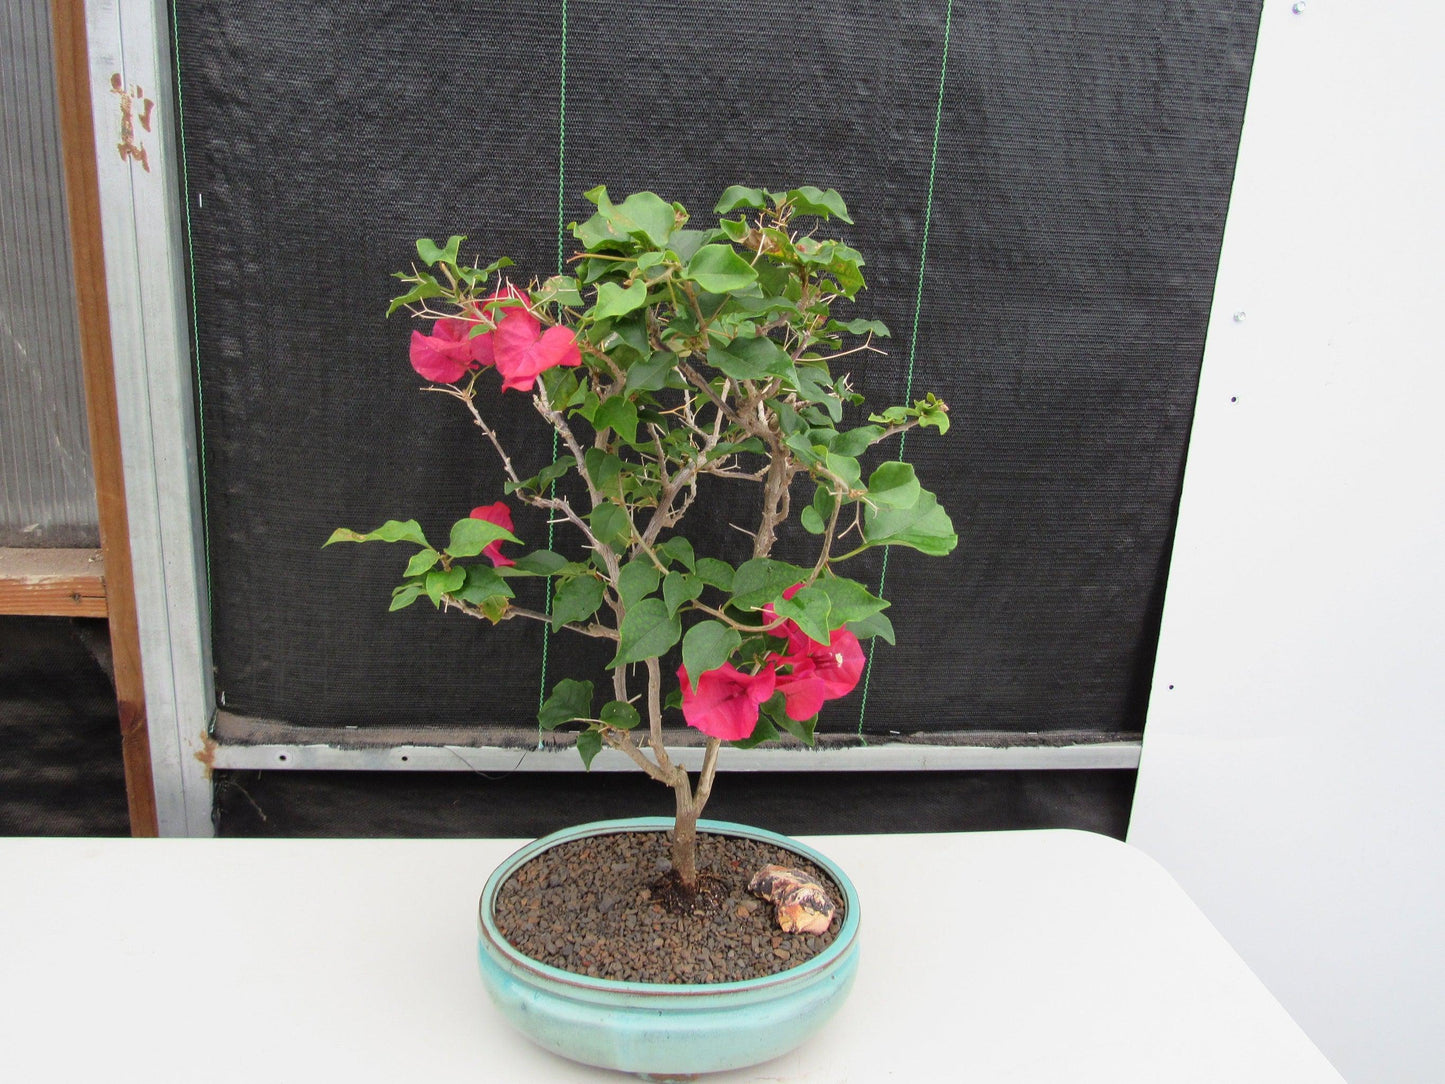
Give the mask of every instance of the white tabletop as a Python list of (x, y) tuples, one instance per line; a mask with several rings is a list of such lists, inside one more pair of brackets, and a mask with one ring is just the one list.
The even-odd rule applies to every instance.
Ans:
[[(502, 840), (0, 840), (0, 1079), (20, 1081), (624, 1081), (623, 1075), (572, 1064), (531, 1046), (494, 1013), (476, 975), (474, 907), (486, 874), (519, 843)], [(708, 1082), (956, 1081), (1185, 1084), (1331, 1082), (1342, 1080), (1169, 876), (1145, 855), (1111, 839), (1067, 830), (976, 834), (807, 837), (849, 872), (862, 900), (862, 961), (852, 997), (818, 1036), (793, 1053), (757, 1068), (707, 1077)], [(950, 923), (944, 930), (921, 925), (927, 918)]]

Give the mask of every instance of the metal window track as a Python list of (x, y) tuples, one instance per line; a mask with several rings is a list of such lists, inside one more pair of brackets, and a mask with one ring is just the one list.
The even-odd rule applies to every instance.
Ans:
[[(409, 726), (317, 728), (242, 717), (220, 711), (205, 759), (213, 769), (254, 770), (389, 770), (498, 772), (583, 770), (567, 736), (546, 735), (539, 747), (536, 729), (507, 727), (427, 728)], [(961, 731), (871, 738), (865, 746), (853, 735), (819, 735), (818, 745), (810, 749), (793, 742), (748, 750), (724, 748), (720, 763), (728, 771), (1045, 770), (1137, 769), (1141, 737), (1131, 733)], [(702, 750), (700, 735), (679, 731), (668, 734), (669, 754), (693, 771), (701, 766)], [(620, 753), (605, 749), (594, 759), (591, 771), (637, 771), (637, 766)]]

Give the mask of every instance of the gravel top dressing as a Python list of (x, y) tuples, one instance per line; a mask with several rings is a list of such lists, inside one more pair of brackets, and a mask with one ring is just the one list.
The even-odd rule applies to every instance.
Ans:
[[(500, 933), (520, 952), (542, 963), (592, 977), (636, 982), (698, 984), (740, 981), (770, 975), (802, 964), (831, 944), (844, 918), (842, 893), (824, 871), (794, 852), (759, 841), (698, 833), (697, 863), (703, 888), (685, 914), (670, 908), (669, 832), (653, 831), (616, 833), (566, 842), (551, 848), (519, 868), (497, 893), (494, 918)], [(784, 934), (775, 921), (772, 906), (747, 893), (751, 875), (769, 863), (797, 867), (824, 886), (839, 908), (826, 934)]]

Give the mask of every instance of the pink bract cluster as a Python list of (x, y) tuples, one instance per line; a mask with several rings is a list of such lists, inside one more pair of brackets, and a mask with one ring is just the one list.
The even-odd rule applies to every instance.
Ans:
[[(688, 724), (710, 736), (732, 741), (747, 739), (756, 727), (761, 706), (776, 692), (784, 693), (787, 718), (802, 722), (816, 715), (825, 701), (844, 697), (855, 688), (865, 666), (865, 657), (856, 634), (841, 628), (832, 631), (827, 646), (814, 640), (789, 619), (773, 630), (787, 641), (784, 653), (772, 653), (763, 667), (755, 674), (747, 674), (728, 664), (699, 676), (695, 691), (684, 666), (677, 670), (682, 692), (684, 717)], [(772, 605), (762, 610), (770, 622), (777, 619)], [(796, 585), (784, 594), (789, 598), (799, 589)]]
[[(515, 530), (509, 507), (503, 501), (497, 501), (490, 505), (475, 507), (470, 513), (470, 518), (486, 521), (510, 531)], [(499, 539), (487, 545), (482, 551), (482, 555), (490, 559), (494, 567), (515, 566), (515, 561), (501, 553), (502, 540)]]
[(472, 372), (493, 364), (502, 378), (502, 390), (531, 391), (538, 374), (556, 366), (571, 367), (581, 365), (580, 351), (573, 330), (558, 325), (543, 331), (540, 321), (529, 308), (522, 292), (510, 284), (482, 301), (474, 318), (447, 317), (436, 320), (431, 336), (414, 330), (410, 345), (410, 360), (414, 369), (426, 379), (441, 383), (456, 383)]

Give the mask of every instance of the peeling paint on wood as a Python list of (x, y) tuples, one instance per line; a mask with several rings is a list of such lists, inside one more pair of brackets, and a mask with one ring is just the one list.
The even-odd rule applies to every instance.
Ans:
[(203, 765), (207, 779), (212, 778), (215, 766), (215, 760), (218, 744), (209, 734), (203, 734), (202, 739), (202, 748), (194, 754), (196, 760)]
[[(120, 128), (121, 137), (118, 149), (122, 161), (131, 160), (137, 161), (147, 173), (151, 171), (145, 147), (135, 141), (135, 123), (148, 133), (151, 131), (151, 119), (154, 101), (146, 96), (140, 85), (126, 87), (119, 72), (111, 75), (111, 92), (119, 96), (121, 113)], [(138, 112), (135, 105), (138, 101), (142, 107)]]

